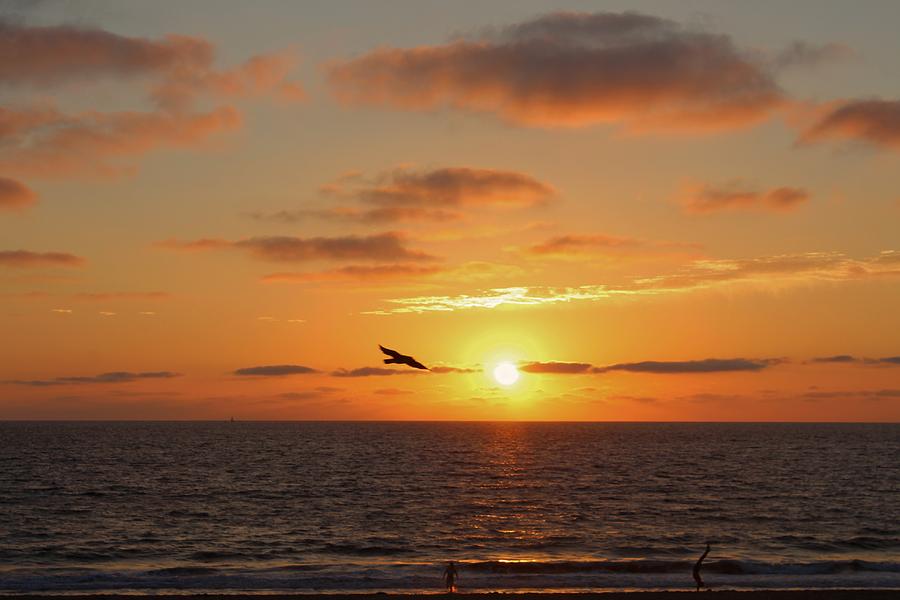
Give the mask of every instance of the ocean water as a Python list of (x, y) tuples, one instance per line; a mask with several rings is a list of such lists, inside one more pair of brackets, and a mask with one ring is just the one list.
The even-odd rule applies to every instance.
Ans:
[(44, 423), (0, 422), (0, 592), (77, 591), (400, 591), (439, 590), (445, 561), (458, 561), (461, 591), (513, 590), (691, 589), (691, 567), (708, 540), (713, 548), (703, 567), (703, 577), (712, 588), (900, 587), (900, 425), (762, 424), (360, 423)]

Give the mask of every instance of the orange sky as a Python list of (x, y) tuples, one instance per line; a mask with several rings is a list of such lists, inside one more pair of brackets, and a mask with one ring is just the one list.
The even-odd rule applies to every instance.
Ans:
[[(874, 3), (863, 13), (843, 2), (736, 5), (714, 2), (527, 2), (471, 7), (434, 2), (188, 3), (158, 12), (153, 5), (16, 3), (0, 12), (0, 371), (0, 419), (401, 419), (898, 421), (900, 410), (900, 49), (894, 30), (900, 6)], [(378, 343), (417, 356), (432, 372), (383, 365)], [(517, 383), (502, 386), (492, 372), (507, 361), (521, 372)]]

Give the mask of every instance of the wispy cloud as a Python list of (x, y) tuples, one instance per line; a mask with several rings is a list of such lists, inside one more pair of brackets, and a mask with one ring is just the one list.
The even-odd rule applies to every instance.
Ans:
[(700, 248), (699, 244), (649, 240), (627, 237), (602, 234), (568, 234), (553, 237), (543, 242), (529, 247), (528, 252), (533, 255), (546, 256), (569, 256), (586, 255), (595, 256), (599, 255), (619, 257), (634, 256), (645, 256), (697, 254)]
[(391, 376), (396, 375), (419, 375), (425, 373), (422, 371), (416, 371), (408, 369), (395, 369), (379, 367), (361, 367), (353, 369), (338, 369), (331, 372), (331, 376), (343, 378), (347, 378)]
[[(0, 211), (5, 210), (20, 210), (37, 202), (37, 194), (24, 184), (16, 180), (5, 177), (0, 177)], [(0, 137), (2, 137), (2, 117), (0, 117)]]
[(690, 214), (708, 214), (720, 212), (750, 211), (783, 213), (792, 211), (810, 200), (810, 195), (805, 189), (793, 187), (779, 187), (761, 191), (752, 188), (746, 182), (732, 181), (723, 185), (695, 184), (686, 186), (679, 201), (684, 211)]
[(91, 376), (79, 376), (57, 377), (52, 379), (34, 380), (11, 380), (4, 383), (19, 385), (38, 387), (79, 384), (105, 384), (128, 383), (140, 380), (165, 379), (180, 377), (180, 373), (168, 371), (136, 372), (117, 371)]
[(168, 240), (157, 242), (156, 246), (167, 249), (189, 251), (224, 249), (236, 249), (244, 252), (256, 259), (273, 262), (303, 262), (317, 260), (416, 261), (431, 260), (436, 258), (423, 252), (406, 247), (404, 235), (398, 232), (387, 232), (374, 235), (303, 238), (288, 236), (256, 237), (232, 242), (218, 239), (204, 239), (193, 241)]
[(794, 254), (744, 259), (713, 259), (697, 260), (670, 274), (635, 278), (621, 285), (586, 285), (567, 287), (526, 286), (478, 290), (470, 294), (422, 296), (389, 299), (387, 308), (371, 310), (363, 313), (381, 315), (409, 313), (442, 312), (481, 308), (488, 309), (503, 306), (538, 306), (581, 301), (597, 301), (614, 297), (660, 295), (739, 284), (769, 286), (776, 284), (829, 282), (846, 282), (866, 279), (900, 276), (900, 251), (885, 251), (875, 256), (863, 259), (852, 259), (839, 252)]
[(320, 371), (310, 367), (299, 365), (268, 365), (264, 366), (260, 366), (237, 369), (232, 374), (242, 376), (265, 377), (281, 377), (291, 375), (300, 375), (321, 373)]
[(856, 141), (887, 149), (900, 150), (900, 100), (863, 99), (865, 100), (847, 100), (826, 105), (819, 110), (820, 114), (819, 118), (802, 132), (799, 138), (799, 143), (808, 144), (829, 141)]
[(25, 250), (8, 250), (6, 251), (0, 251), (0, 266), (5, 266), (19, 268), (56, 267), (56, 266), (69, 267), (79, 267), (86, 263), (85, 259), (69, 253), (57, 252), (36, 252)]
[(284, 272), (268, 274), (262, 277), (262, 281), (266, 282), (297, 283), (323, 282), (403, 280), (432, 275), (444, 271), (443, 267), (431, 265), (390, 264), (369, 266), (363, 265), (350, 265), (331, 270), (316, 272)]

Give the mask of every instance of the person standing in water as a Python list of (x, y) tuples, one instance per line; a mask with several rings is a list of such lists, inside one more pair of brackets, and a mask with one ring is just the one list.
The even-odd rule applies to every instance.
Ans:
[(457, 587), (456, 583), (458, 576), (457, 570), (453, 561), (450, 561), (444, 571), (443, 575), (446, 588), (448, 593), (452, 593), (457, 591)]
[(696, 563), (693, 568), (693, 578), (696, 583), (698, 593), (704, 584), (704, 583), (701, 577), (700, 572), (703, 560), (704, 560), (710, 551), (710, 545), (708, 541), (705, 552), (702, 554)]

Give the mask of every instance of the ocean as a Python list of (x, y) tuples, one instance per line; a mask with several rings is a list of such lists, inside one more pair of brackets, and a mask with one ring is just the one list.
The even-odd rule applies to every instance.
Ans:
[(482, 423), (247, 422), (0, 422), (0, 592), (119, 591), (125, 592), (204, 591), (236, 592), (441, 591), (441, 574), (447, 561), (457, 561), (460, 591), (659, 589), (692, 589), (691, 568), (709, 540), (713, 548), (703, 567), (703, 577), (712, 589), (900, 587), (900, 424)]

